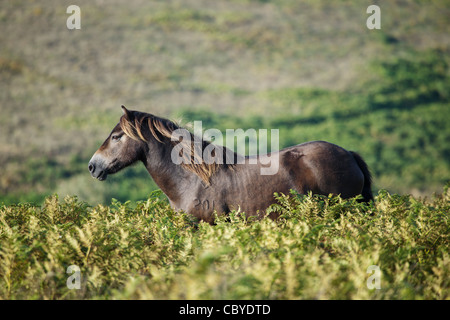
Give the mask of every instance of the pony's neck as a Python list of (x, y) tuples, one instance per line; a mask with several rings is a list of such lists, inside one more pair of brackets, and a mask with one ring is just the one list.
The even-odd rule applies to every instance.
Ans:
[(160, 142), (153, 139), (147, 143), (146, 157), (143, 162), (147, 170), (160, 189), (164, 192), (171, 202), (177, 204), (181, 199), (181, 190), (187, 186), (199, 181), (194, 174), (184, 169), (180, 165), (176, 165), (171, 159), (172, 145), (167, 141)]

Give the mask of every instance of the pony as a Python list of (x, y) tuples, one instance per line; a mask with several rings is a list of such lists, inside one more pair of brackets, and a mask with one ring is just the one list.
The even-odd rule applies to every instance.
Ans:
[[(233, 210), (241, 210), (247, 217), (254, 216), (261, 218), (266, 215), (266, 209), (276, 201), (274, 193), (288, 194), (292, 189), (301, 194), (313, 193), (323, 195), (339, 195), (344, 198), (351, 198), (362, 194), (360, 201), (369, 202), (374, 200), (371, 189), (372, 179), (368, 166), (359, 154), (325, 141), (312, 141), (285, 148), (281, 150), (261, 155), (245, 156), (238, 154), (226, 147), (217, 145), (193, 134), (170, 120), (147, 113), (130, 110), (122, 106), (123, 114), (118, 123), (89, 161), (88, 168), (91, 176), (103, 182), (107, 177), (139, 161), (143, 163), (150, 175), (169, 200), (171, 207), (178, 211), (183, 211), (213, 225), (216, 215), (226, 214)], [(278, 170), (270, 174), (261, 174), (269, 158), (277, 163)], [(278, 213), (272, 212), (268, 216), (273, 219), (278, 218)]]

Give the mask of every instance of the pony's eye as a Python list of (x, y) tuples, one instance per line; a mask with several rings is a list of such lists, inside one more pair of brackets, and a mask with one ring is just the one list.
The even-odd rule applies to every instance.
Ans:
[(115, 141), (119, 141), (122, 136), (123, 135), (112, 135), (111, 139)]

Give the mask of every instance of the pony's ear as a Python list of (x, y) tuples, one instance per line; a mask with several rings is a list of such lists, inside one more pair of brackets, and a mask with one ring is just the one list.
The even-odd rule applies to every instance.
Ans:
[(124, 115), (127, 119), (131, 121), (133, 118), (132, 112), (128, 110), (125, 106), (122, 105), (121, 107), (123, 111)]

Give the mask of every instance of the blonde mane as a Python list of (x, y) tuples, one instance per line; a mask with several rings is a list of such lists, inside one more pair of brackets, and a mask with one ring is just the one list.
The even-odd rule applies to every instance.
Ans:
[[(231, 169), (235, 166), (227, 164), (223, 160), (222, 165), (213, 161), (208, 161), (208, 159), (203, 159), (203, 152), (207, 146), (212, 143), (199, 138), (194, 139), (194, 135), (186, 129), (179, 126), (172, 121), (149, 114), (136, 112), (133, 120), (128, 119), (124, 114), (120, 119), (120, 125), (125, 134), (132, 139), (148, 142), (151, 137), (162, 143), (170, 143), (172, 147), (181, 144), (189, 148), (186, 150), (191, 150), (190, 154), (180, 153), (183, 158), (181, 165), (184, 169), (194, 173), (206, 183), (210, 185), (210, 178), (216, 173), (220, 166), (225, 166)], [(182, 139), (178, 140), (173, 138), (174, 131), (179, 129), (184, 130), (191, 137), (185, 141)], [(230, 150), (223, 147), (214, 146), (217, 148), (223, 148), (223, 156)], [(200, 141), (200, 144), (193, 141)]]

